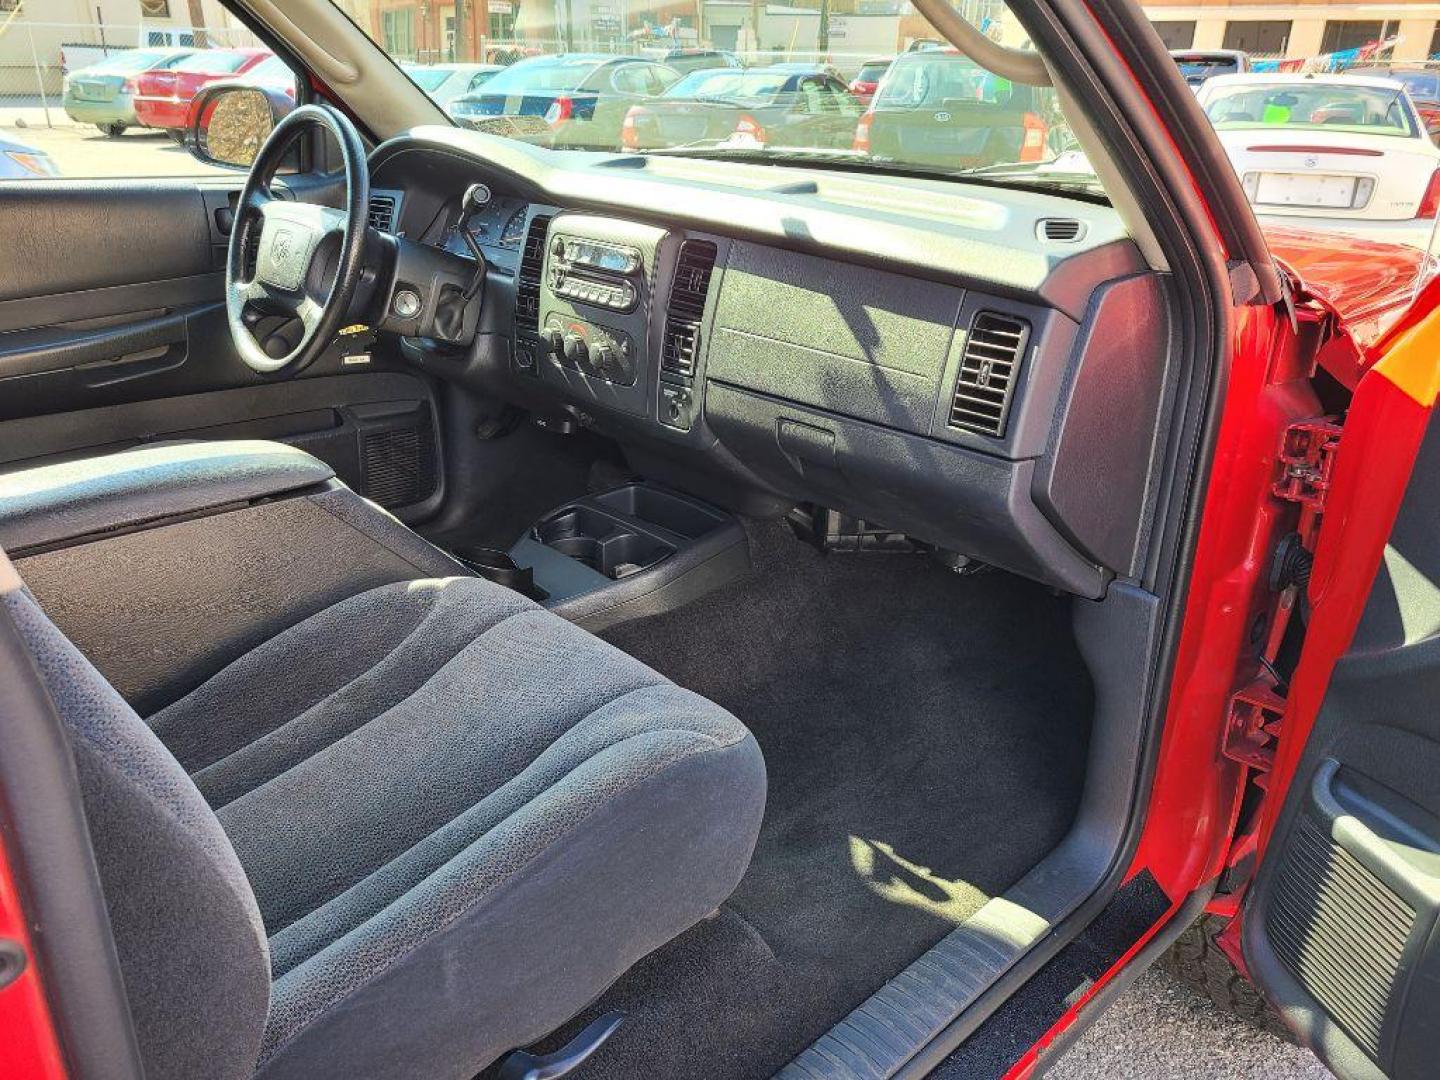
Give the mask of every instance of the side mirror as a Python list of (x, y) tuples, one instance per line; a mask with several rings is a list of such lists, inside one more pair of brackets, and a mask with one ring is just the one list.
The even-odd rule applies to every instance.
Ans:
[(259, 87), (233, 85), (205, 87), (195, 98), (190, 109), (188, 146), (195, 157), (206, 164), (248, 169), (279, 120), (295, 106), (286, 95)]

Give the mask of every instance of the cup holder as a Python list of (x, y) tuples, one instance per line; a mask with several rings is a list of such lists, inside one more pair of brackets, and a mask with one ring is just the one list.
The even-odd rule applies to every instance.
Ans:
[(622, 522), (589, 508), (578, 507), (565, 510), (538, 524), (535, 529), (535, 538), (549, 548), (576, 560), (612, 580), (619, 580), (649, 568), (676, 551), (674, 546), (658, 538), (629, 529)]

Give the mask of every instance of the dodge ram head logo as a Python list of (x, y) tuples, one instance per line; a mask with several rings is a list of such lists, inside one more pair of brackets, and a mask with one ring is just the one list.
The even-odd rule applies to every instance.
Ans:
[(290, 230), (278, 230), (272, 243), (271, 253), (272, 259), (278, 268), (286, 269), (293, 255), (293, 236)]

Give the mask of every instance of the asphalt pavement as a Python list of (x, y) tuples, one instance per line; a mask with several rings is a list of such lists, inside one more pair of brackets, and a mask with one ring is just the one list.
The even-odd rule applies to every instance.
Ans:
[(1198, 1077), (1220, 1080), (1330, 1080), (1332, 1074), (1308, 1051), (1287, 1042), (1238, 1017), (1219, 1011), (1208, 998), (1154, 967), (1142, 975), (1045, 1074), (1046, 1080), (1169, 1080)]

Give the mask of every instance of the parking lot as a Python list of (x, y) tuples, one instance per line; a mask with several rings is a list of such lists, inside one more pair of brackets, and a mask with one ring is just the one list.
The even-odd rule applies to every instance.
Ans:
[(49, 122), (44, 108), (37, 104), (26, 103), (0, 105), (0, 132), (44, 151), (54, 160), (62, 177), (113, 178), (156, 176), (206, 175), (218, 171), (201, 163), (162, 132), (134, 130), (116, 139), (106, 137), (94, 127), (77, 125), (52, 105), (49, 110)]

